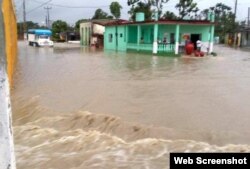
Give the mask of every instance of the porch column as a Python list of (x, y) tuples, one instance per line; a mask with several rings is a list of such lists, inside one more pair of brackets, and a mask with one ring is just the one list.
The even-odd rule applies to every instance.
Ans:
[(87, 45), (88, 46), (89, 46), (89, 42), (90, 34), (90, 27), (87, 27), (87, 43), (86, 41)]
[(125, 26), (125, 42), (128, 43), (128, 26)]
[(158, 39), (158, 24), (155, 24), (154, 27), (154, 36), (153, 49), (153, 54), (157, 54), (158, 52), (158, 41), (157, 43)]
[(175, 36), (175, 53), (176, 55), (179, 54), (179, 39), (180, 29), (180, 25), (178, 24), (176, 25)]
[(83, 41), (84, 36), (84, 32), (82, 27), (80, 27), (81, 39), (81, 44), (83, 47), (83, 43), (84, 39)]
[(137, 27), (137, 51), (141, 50), (140, 49), (140, 45), (141, 33), (141, 27), (139, 24)]
[(212, 25), (211, 24), (210, 32), (210, 36), (209, 49), (209, 53), (213, 52), (214, 38), (214, 32), (215, 28), (214, 23), (215, 19), (215, 15), (212, 11), (210, 14), (210, 21)]
[(87, 35), (88, 37), (87, 31), (87, 27), (85, 27), (85, 46), (87, 46)]
[(210, 38), (209, 49), (209, 53), (212, 53), (213, 52), (214, 38), (214, 29), (215, 29), (214, 25), (212, 25), (210, 30), (211, 30), (210, 34)]

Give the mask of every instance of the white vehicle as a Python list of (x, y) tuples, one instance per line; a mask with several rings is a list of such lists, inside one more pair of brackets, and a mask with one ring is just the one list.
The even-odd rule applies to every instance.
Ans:
[(46, 46), (53, 47), (54, 43), (50, 39), (52, 32), (50, 30), (36, 29), (32, 29), (28, 30), (28, 42), (30, 46), (35, 46), (37, 47), (42, 46)]

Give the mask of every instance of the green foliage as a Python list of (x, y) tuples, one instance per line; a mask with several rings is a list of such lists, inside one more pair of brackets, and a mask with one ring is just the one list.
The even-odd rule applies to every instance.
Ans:
[(163, 4), (168, 2), (170, 0), (148, 0), (151, 2), (152, 6), (156, 7), (158, 12), (158, 16), (160, 19), (162, 12)]
[(94, 17), (93, 15), (92, 19), (113, 19), (113, 16), (108, 15), (108, 13), (104, 12), (102, 9), (98, 8), (95, 12)]
[(152, 18), (151, 4), (150, 3), (146, 3), (140, 2), (135, 5), (137, 6), (133, 5), (132, 5), (131, 9), (127, 12), (130, 14), (130, 20), (135, 21), (137, 11), (138, 12), (143, 12), (145, 15), (145, 20), (151, 20)]
[[(28, 21), (26, 22), (27, 30), (30, 29), (35, 29), (42, 28), (41, 25), (40, 27), (38, 23), (35, 23), (31, 21)], [(17, 22), (17, 28), (18, 34), (23, 34), (24, 33), (23, 28), (24, 23), (23, 22), (19, 22), (18, 24)]]
[(179, 0), (179, 1), (178, 5), (177, 3), (175, 7), (179, 10), (179, 15), (180, 19), (182, 19), (186, 16), (192, 16), (190, 15), (195, 14), (196, 16), (196, 14), (199, 10), (197, 6), (197, 3), (193, 2), (193, 0)]
[(167, 11), (166, 11), (161, 18), (162, 19), (173, 20), (177, 20), (178, 18), (173, 12)]
[(110, 11), (113, 16), (117, 19), (119, 19), (121, 15), (121, 11), (122, 7), (119, 3), (115, 1), (116, 2), (112, 2), (110, 5)]
[(215, 30), (215, 35), (220, 37), (221, 42), (223, 42), (227, 33), (233, 33), (236, 29), (238, 25), (239, 24), (235, 23), (235, 16), (233, 12), (232, 13), (232, 8), (222, 3), (218, 3), (214, 6), (209, 8), (209, 9), (206, 9), (202, 12), (206, 13), (210, 10), (210, 11), (214, 11), (215, 15), (215, 20), (217, 24), (216, 23)]
[[(27, 21), (26, 23), (27, 27), (25, 32), (29, 29), (47, 29), (47, 27), (43, 26), (41, 26), (37, 23), (31, 21)], [(18, 38), (23, 39), (24, 35), (23, 37), (24, 31), (24, 23), (22, 22), (18, 22), (17, 25), (17, 30)]]
[(158, 12), (158, 16), (160, 19), (162, 12), (163, 4), (168, 2), (170, 0), (129, 0), (127, 1), (129, 6), (132, 5), (132, 6), (129, 12), (128, 13), (130, 14), (130, 18), (131, 20), (135, 20), (135, 13), (138, 12), (144, 12), (145, 14), (145, 19), (147, 20), (151, 20), (152, 18), (152, 14), (156, 11), (151, 9), (153, 7), (155, 7)]
[(208, 14), (210, 10), (209, 9), (205, 9), (200, 12), (200, 16), (206, 19), (207, 21), (208, 19)]
[(52, 36), (54, 40), (59, 40), (60, 38), (59, 34), (62, 32), (64, 32), (68, 30), (68, 26), (66, 22), (61, 20), (56, 20), (58, 21), (53, 22), (52, 27)]
[(88, 21), (88, 19), (82, 19), (78, 20), (75, 24), (75, 30), (78, 31), (79, 31), (80, 27), (80, 24), (85, 21)]

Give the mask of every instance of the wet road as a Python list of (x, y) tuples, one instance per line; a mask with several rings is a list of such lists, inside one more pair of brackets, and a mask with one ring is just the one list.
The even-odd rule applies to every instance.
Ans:
[(58, 50), (50, 48), (32, 48), (20, 43), (20, 51), (18, 67), (18, 74), (14, 94), (20, 96), (27, 98), (38, 96), (40, 104), (53, 110), (66, 113), (79, 110), (85, 110), (96, 113), (105, 113), (114, 115), (129, 121), (145, 124), (181, 129), (198, 130), (232, 131), (241, 132), (248, 131), (250, 127), (248, 120), (250, 116), (249, 112), (250, 88), (250, 52), (235, 51), (224, 47), (217, 48), (219, 57), (193, 58), (183, 57), (179, 58), (173, 57), (142, 56), (137, 54), (131, 54), (111, 52), (92, 51), (85, 48), (81, 49), (67, 50)]
[[(250, 52), (231, 49), (221, 46), (214, 48), (218, 53), (217, 57), (208, 56), (204, 58), (178, 57), (162, 57), (129, 53), (122, 53), (111, 51), (103, 51), (85, 48), (77, 48), (64, 50), (56, 48), (36, 48), (27, 46), (24, 42), (19, 42), (19, 54), (15, 79), (15, 84), (12, 90), (12, 99), (15, 145), (18, 168), (26, 169), (35, 168), (87, 169), (112, 168), (134, 169), (149, 168), (168, 168), (168, 158), (169, 152), (215, 152), (250, 152), (250, 122), (249, 104), (250, 96)], [(231, 145), (233, 144), (249, 144), (247, 145)]]

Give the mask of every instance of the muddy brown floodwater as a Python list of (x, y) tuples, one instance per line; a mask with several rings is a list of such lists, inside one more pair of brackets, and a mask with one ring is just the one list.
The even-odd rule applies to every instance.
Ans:
[(216, 46), (217, 57), (207, 56), (203, 58), (179, 57), (165, 57), (110, 51), (105, 51), (83, 48), (64, 49), (60, 48), (38, 48), (27, 46), (24, 42), (19, 42), (19, 52), (15, 82), (12, 92), (12, 100), (15, 143), (18, 168), (27, 169), (39, 169), (43, 168), (52, 169), (111, 169), (119, 168), (126, 169), (151, 169), (168, 168), (168, 162), (169, 152), (177, 151), (190, 152), (232, 152), (236, 151), (245, 152), (250, 152), (250, 103), (250, 52), (232, 49), (222, 46)]

